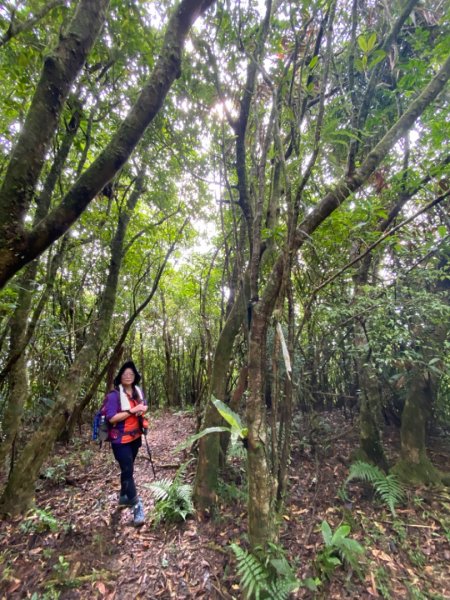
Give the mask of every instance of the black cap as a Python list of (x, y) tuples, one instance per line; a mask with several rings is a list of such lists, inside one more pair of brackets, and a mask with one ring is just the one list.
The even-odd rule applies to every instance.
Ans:
[(114, 380), (114, 386), (117, 387), (121, 384), (121, 378), (124, 371), (129, 368), (134, 372), (135, 377), (134, 384), (138, 384), (141, 380), (141, 376), (136, 367), (133, 361), (126, 361), (120, 368), (117, 375)]

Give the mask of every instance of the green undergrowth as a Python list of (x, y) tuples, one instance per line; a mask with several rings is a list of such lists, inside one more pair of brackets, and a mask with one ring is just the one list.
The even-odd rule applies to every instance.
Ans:
[(376, 494), (385, 504), (390, 510), (395, 517), (395, 507), (405, 499), (405, 489), (394, 474), (390, 474), (386, 475), (379, 467), (362, 461), (358, 461), (351, 465), (349, 473), (344, 485), (346, 487), (352, 480), (360, 480), (371, 484)]
[(152, 493), (155, 500), (155, 506), (152, 516), (153, 524), (157, 525), (162, 522), (171, 523), (178, 523), (184, 521), (195, 513), (195, 510), (192, 498), (193, 492), (192, 485), (183, 482), (183, 475), (190, 461), (181, 467), (174, 478), (163, 478), (148, 484), (144, 484)]
[(286, 558), (284, 550), (278, 545), (269, 542), (266, 549), (257, 548), (252, 552), (248, 551), (233, 543), (231, 547), (235, 555), (237, 564), (237, 572), (240, 579), (240, 587), (246, 600), (287, 600), (292, 592), (298, 589), (302, 583), (296, 578), (294, 570)]

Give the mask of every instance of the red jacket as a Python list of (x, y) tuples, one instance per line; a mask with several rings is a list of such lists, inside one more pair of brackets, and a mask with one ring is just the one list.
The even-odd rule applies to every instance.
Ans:
[[(114, 424), (111, 424), (109, 432), (109, 440), (114, 444), (123, 444), (133, 441), (142, 435), (142, 430), (148, 427), (148, 420), (143, 416), (139, 417), (135, 415), (131, 415), (124, 420)], [(106, 401), (106, 418), (108, 422), (118, 413), (122, 412), (120, 401), (120, 392), (115, 389), (107, 394)], [(128, 396), (131, 408), (141, 403), (147, 404), (145, 399), (140, 399), (136, 392), (137, 398), (132, 398)]]

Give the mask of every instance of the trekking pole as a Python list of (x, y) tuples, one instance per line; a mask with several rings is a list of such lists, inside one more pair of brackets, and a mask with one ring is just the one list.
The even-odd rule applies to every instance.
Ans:
[(144, 436), (146, 443), (150, 463), (153, 471), (154, 479), (156, 479), (156, 475), (151, 452), (149, 444), (147, 439), (147, 435), (145, 433)]

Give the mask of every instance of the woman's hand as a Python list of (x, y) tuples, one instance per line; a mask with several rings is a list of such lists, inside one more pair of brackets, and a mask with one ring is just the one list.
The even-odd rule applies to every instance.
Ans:
[(147, 406), (145, 404), (141, 403), (135, 406), (131, 409), (130, 410), (131, 413), (137, 415), (135, 416), (140, 416), (144, 414), (147, 410)]

